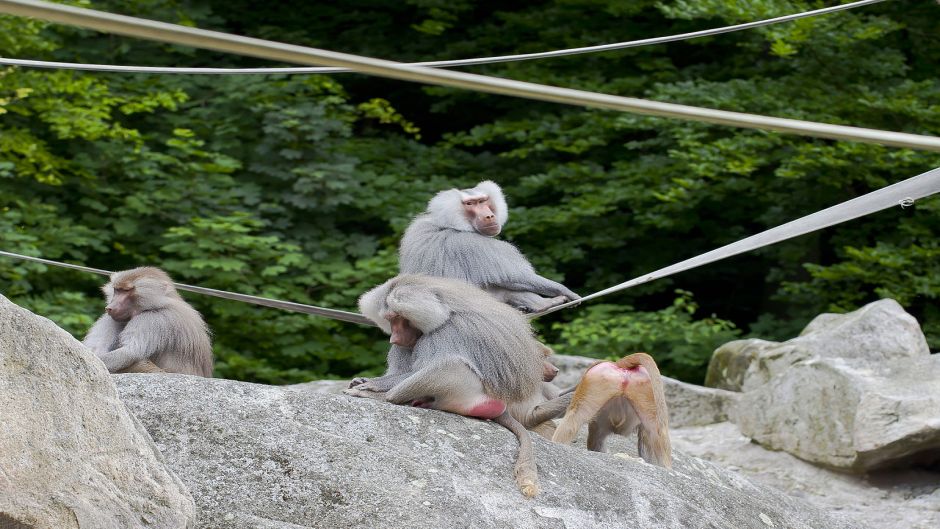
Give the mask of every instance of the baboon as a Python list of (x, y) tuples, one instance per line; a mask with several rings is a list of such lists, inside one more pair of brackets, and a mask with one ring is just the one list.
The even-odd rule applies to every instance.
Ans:
[(168, 275), (162, 270), (152, 267), (141, 267), (112, 274), (109, 282), (101, 287), (108, 301), (105, 312), (88, 332), (83, 343), (97, 354), (111, 373), (144, 372), (170, 372), (212, 377), (213, 361), (209, 331), (200, 314), (181, 298)]
[(560, 283), (538, 275), (524, 255), (511, 243), (495, 238), (508, 220), (508, 210), (501, 188), (492, 181), (483, 181), (471, 189), (453, 189), (442, 191), (430, 200), (426, 212), (413, 220), (401, 240), (399, 250), (400, 273), (445, 277), (461, 280), (487, 290), (498, 299), (524, 312), (538, 313), (567, 301), (581, 299), (578, 295)]

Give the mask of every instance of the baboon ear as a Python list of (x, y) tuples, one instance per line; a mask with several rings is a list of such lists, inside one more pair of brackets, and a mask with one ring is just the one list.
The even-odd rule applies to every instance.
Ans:
[(399, 314), (410, 321), (413, 325), (425, 334), (430, 333), (445, 323), (450, 317), (451, 312), (448, 306), (443, 303), (431, 289), (415, 285), (402, 285), (393, 289), (388, 296), (387, 300), (389, 309)]
[(464, 211), (462, 193), (456, 189), (452, 189), (439, 192), (428, 203), (427, 211), (431, 216), (433, 222), (439, 226), (457, 230), (471, 232), (475, 231), (472, 224), (469, 221)]

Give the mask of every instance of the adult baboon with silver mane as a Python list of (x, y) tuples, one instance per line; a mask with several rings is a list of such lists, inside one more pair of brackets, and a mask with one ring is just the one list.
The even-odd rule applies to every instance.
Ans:
[(538, 275), (524, 255), (511, 243), (496, 238), (509, 218), (507, 205), (500, 187), (492, 181), (484, 181), (469, 189), (453, 189), (442, 191), (430, 200), (426, 212), (420, 215), (410, 224), (402, 238), (399, 250), (400, 273), (425, 275), (458, 279), (485, 289), (498, 299), (524, 312), (540, 312), (570, 300), (581, 299), (578, 295), (560, 283)]

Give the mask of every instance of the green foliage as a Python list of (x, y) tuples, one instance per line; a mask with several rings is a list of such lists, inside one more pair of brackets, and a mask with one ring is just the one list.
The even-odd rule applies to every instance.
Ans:
[(635, 352), (649, 352), (657, 362), (663, 374), (700, 384), (704, 378), (704, 372), (713, 351), (719, 346), (738, 337), (740, 332), (732, 322), (712, 316), (699, 319), (694, 318), (699, 308), (690, 292), (677, 289), (675, 298), (670, 306), (656, 311), (637, 311), (631, 306), (601, 304), (588, 306), (575, 319), (565, 324), (556, 323), (553, 327), (559, 332), (558, 340), (552, 345), (557, 352), (609, 359), (616, 359)]
[[(504, 235), (528, 254), (537, 270), (583, 293), (599, 290), (940, 165), (937, 154), (577, 108), (353, 75), (186, 76), (88, 73), (0, 67), (0, 249), (116, 270), (147, 264), (161, 265), (183, 282), (353, 311), (359, 294), (395, 273), (397, 238), (434, 192), (491, 178), (503, 185), (513, 210)], [(940, 45), (933, 3), (889, 3), (742, 32), (658, 46), (466, 69), (501, 77), (714, 108), (933, 135), (940, 135)], [(540, 332), (567, 352), (609, 357), (644, 348), (661, 360), (665, 373), (700, 381), (704, 360), (717, 343), (741, 334), (779, 339), (790, 337), (818, 311), (850, 310), (884, 295), (895, 297), (922, 322), (932, 348), (940, 348), (937, 269), (938, 203), (934, 197), (646, 285), (537, 321)], [(643, 38), (756, 20), (819, 6), (799, 1), (544, 0), (535, 2), (346, 0), (336, 3), (179, 2), (99, 0), (92, 7), (205, 28), (406, 61), (522, 53)], [(386, 339), (373, 329), (207, 297), (187, 295), (213, 327), (218, 376), (274, 383), (381, 372)], [(111, 36), (0, 15), (0, 56), (123, 64), (258, 66), (255, 59)], [(1, 259), (0, 292), (82, 335), (101, 309), (99, 277)]]
[(797, 297), (825, 299), (828, 303), (826, 310), (839, 313), (850, 311), (866, 301), (872, 291), (876, 296), (893, 298), (907, 308), (923, 314), (922, 325), (929, 343), (934, 347), (940, 343), (940, 310), (936, 301), (940, 298), (940, 217), (940, 201), (935, 198), (919, 202), (899, 223), (895, 232), (869, 246), (844, 246), (838, 249), (839, 261), (828, 266), (811, 263), (804, 265), (813, 279), (805, 282), (790, 282), (785, 285), (785, 291)]

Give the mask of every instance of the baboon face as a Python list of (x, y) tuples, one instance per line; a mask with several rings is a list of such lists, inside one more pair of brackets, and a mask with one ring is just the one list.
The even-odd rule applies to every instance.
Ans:
[(475, 230), (480, 234), (491, 237), (499, 234), (501, 230), (501, 226), (498, 222), (494, 208), (489, 196), (482, 194), (481, 195), (467, 196), (464, 197), (462, 203), (465, 215)]
[(121, 322), (128, 322), (139, 312), (136, 300), (134, 284), (119, 283), (111, 286), (112, 293), (109, 297), (109, 301), (106, 307), (106, 311), (109, 316), (116, 321)]

